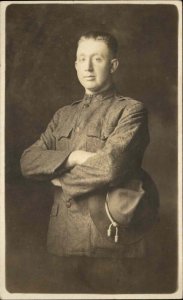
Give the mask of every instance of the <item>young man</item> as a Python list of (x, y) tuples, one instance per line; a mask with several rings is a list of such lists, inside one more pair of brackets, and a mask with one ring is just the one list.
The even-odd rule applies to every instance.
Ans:
[[(93, 257), (143, 257), (145, 253), (145, 240), (143, 234), (149, 226), (144, 220), (149, 219), (149, 215), (155, 217), (158, 204), (158, 199), (156, 190), (151, 180), (141, 167), (144, 152), (149, 142), (149, 137), (146, 110), (141, 102), (119, 95), (115, 88), (112, 77), (118, 66), (117, 51), (117, 43), (114, 37), (107, 33), (99, 32), (90, 32), (80, 37), (78, 44), (75, 66), (78, 78), (85, 91), (83, 99), (61, 108), (55, 114), (44, 133), (39, 137), (41, 138), (24, 152), (21, 159), (22, 172), (25, 177), (41, 180), (50, 180), (55, 187), (55, 194), (53, 206), (51, 211), (47, 243), (49, 252), (59, 256), (83, 255)], [(134, 223), (132, 230), (124, 231)], [(150, 204), (146, 206), (147, 198)], [(134, 221), (137, 215), (137, 221)]]

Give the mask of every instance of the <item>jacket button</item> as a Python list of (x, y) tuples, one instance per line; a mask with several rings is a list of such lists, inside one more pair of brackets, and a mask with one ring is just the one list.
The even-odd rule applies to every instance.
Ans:
[(102, 100), (103, 99), (102, 95), (97, 95), (96, 98), (98, 100)]
[(83, 107), (85, 108), (89, 107), (89, 103), (86, 103), (86, 105), (85, 103)]
[(78, 126), (76, 129), (77, 134), (80, 130), (80, 128)]
[(66, 202), (66, 207), (69, 208), (71, 207), (71, 202), (72, 201), (68, 200)]

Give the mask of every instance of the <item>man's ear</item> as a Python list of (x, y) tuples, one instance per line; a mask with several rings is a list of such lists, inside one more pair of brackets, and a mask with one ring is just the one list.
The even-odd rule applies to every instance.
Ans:
[(118, 67), (119, 63), (118, 59), (116, 58), (115, 58), (111, 60), (111, 67), (110, 72), (113, 73), (115, 72)]
[(77, 71), (77, 61), (75, 61), (75, 68)]

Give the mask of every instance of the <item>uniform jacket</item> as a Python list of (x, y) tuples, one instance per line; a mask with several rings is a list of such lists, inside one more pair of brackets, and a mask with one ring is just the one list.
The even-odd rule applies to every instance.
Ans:
[[(50, 180), (54, 178), (61, 178), (62, 187), (54, 187), (54, 201), (51, 212), (49, 226), (47, 243), (48, 251), (54, 254), (64, 256), (75, 255), (98, 256), (110, 256), (117, 255), (131, 257), (136, 257), (144, 255), (146, 241), (142, 240), (135, 244), (126, 246), (119, 246), (108, 240), (102, 236), (94, 224), (91, 218), (88, 207), (88, 196), (92, 193), (107, 187), (112, 187), (119, 186), (126, 178), (134, 175), (141, 167), (144, 152), (149, 141), (147, 121), (147, 112), (142, 103), (133, 99), (119, 95), (113, 86), (105, 92), (91, 96), (85, 95), (83, 99), (63, 107), (57, 111), (48, 125), (46, 130), (34, 144), (25, 150), (21, 158), (21, 167), (23, 175), (29, 178), (40, 180)], [(96, 153), (96, 155), (90, 158), (82, 165), (78, 165), (71, 169), (66, 169), (64, 163), (73, 150), (83, 150)]]

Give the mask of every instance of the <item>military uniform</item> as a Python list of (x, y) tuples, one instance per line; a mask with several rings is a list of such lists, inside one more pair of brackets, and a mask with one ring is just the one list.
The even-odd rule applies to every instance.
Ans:
[[(60, 176), (62, 187), (55, 187), (54, 201), (51, 212), (48, 234), (48, 252), (61, 256), (80, 255), (99, 257), (106, 257), (115, 255), (119, 255), (123, 257), (142, 257), (145, 253), (145, 238), (132, 245), (117, 245), (112, 241), (109, 240), (99, 232), (92, 220), (88, 207), (88, 196), (97, 191), (105, 188), (119, 186), (125, 180), (138, 173), (141, 167), (144, 152), (149, 142), (149, 137), (147, 121), (147, 112), (142, 103), (138, 101), (119, 95), (113, 85), (106, 91), (102, 93), (90, 96), (85, 94), (84, 98), (69, 105), (63, 107), (57, 111), (48, 126), (46, 130), (32, 146), (25, 150), (21, 158), (21, 166), (23, 175), (29, 178), (41, 180), (50, 180)], [(67, 169), (64, 163), (73, 150), (83, 150), (96, 153), (96, 155), (90, 158), (81, 165), (78, 165), (71, 169)]]

